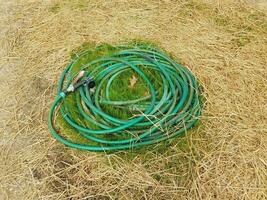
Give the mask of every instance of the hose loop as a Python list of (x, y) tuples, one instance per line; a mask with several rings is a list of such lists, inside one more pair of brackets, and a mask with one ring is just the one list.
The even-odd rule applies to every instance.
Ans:
[[(51, 108), (49, 116), (49, 129), (53, 137), (62, 143), (70, 147), (83, 150), (98, 151), (118, 150), (135, 148), (156, 143), (162, 141), (181, 135), (194, 126), (198, 120), (201, 113), (202, 104), (200, 98), (199, 85), (197, 81), (190, 71), (186, 68), (177, 63), (164, 53), (156, 49), (138, 47), (140, 48), (124, 48), (119, 51), (108, 56), (104, 56), (84, 64), (73, 74), (75, 70), (75, 64), (81, 61), (86, 55), (86, 51), (79, 55), (69, 64), (60, 77), (58, 88), (58, 98), (56, 98)], [(134, 73), (134, 77), (146, 91), (135, 99), (122, 99), (123, 95), (135, 91), (126, 85), (121, 78)], [(65, 134), (60, 132), (55, 126), (55, 117), (58, 109), (63, 119), (74, 131), (73, 135), (83, 138), (83, 142), (78, 142), (70, 138)], [(70, 93), (63, 92), (72, 84), (77, 74), (83, 74), (83, 77), (79, 77), (80, 82), (76, 83)], [(118, 91), (125, 90), (116, 100), (112, 94), (116, 88)], [(70, 101), (74, 101), (73, 107), (68, 106)], [(123, 114), (116, 116), (116, 110)], [(94, 80), (90, 79), (94, 76)], [(117, 86), (114, 90), (114, 85)]]

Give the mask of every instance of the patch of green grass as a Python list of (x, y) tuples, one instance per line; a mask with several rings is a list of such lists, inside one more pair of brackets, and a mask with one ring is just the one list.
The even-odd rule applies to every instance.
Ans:
[[(92, 43), (85, 43), (71, 52), (71, 58), (74, 59), (83, 52), (85, 52), (84, 56), (75, 63), (70, 74), (72, 76), (76, 75), (86, 63), (88, 63), (96, 59), (109, 56), (128, 47), (137, 47), (155, 48), (160, 49), (159, 46), (149, 42), (144, 42), (139, 40), (135, 40), (120, 46), (115, 46), (107, 44), (96, 45)], [(109, 90), (110, 92), (110, 99), (116, 101), (121, 101), (141, 98), (147, 96), (149, 92), (148, 88), (142, 78), (137, 73), (132, 70), (129, 70), (120, 74), (112, 83)], [(166, 153), (166, 150), (175, 144), (183, 151), (187, 152), (189, 147), (185, 137), (180, 137), (166, 141), (160, 143), (137, 149), (130, 150), (126, 153), (122, 152), (118, 152), (118, 156), (126, 160), (130, 161), (138, 156), (143, 160), (147, 160), (147, 157)], [(71, 94), (67, 96), (64, 105), (64, 109), (66, 109), (79, 125), (90, 128), (98, 131), (99, 127), (83, 118), (77, 108), (77, 102), (80, 102), (80, 97), (78, 93), (75, 94)], [(62, 116), (58, 116), (58, 123), (60, 127), (60, 133), (72, 141), (77, 143), (95, 145), (97, 144), (84, 138), (64, 120)], [(105, 113), (106, 113), (120, 119), (127, 120), (134, 115), (140, 113), (130, 109), (129, 110), (111, 105), (103, 105), (101, 107)], [(142, 67), (142, 70), (149, 78), (155, 88), (158, 88), (159, 97), (162, 95), (163, 88), (160, 75), (156, 72), (150, 69)], [(117, 139), (125, 139), (128, 135), (121, 134), (120, 136), (107, 135), (99, 136), (104, 139), (112, 139), (113, 136)], [(133, 76), (134, 76), (138, 79), (133, 88), (129, 87), (130, 81)], [(86, 70), (91, 71), (98, 66), (94, 65), (90, 65)], [(100, 93), (101, 99), (105, 99), (106, 97), (104, 93)], [(166, 168), (172, 168), (172, 164), (171, 166), (166, 166)], [(93, 114), (89, 110), (87, 114)], [(103, 91), (105, 91), (105, 86), (103, 86)], [(147, 154), (146, 152), (150, 152), (152, 154)], [(107, 85), (105, 81), (103, 85)], [(167, 151), (171, 154), (170, 150)]]
[[(74, 77), (86, 64), (103, 57), (107, 57), (130, 46), (134, 47), (139, 46), (137, 47), (155, 48), (159, 48), (151, 42), (145, 42), (137, 40), (134, 40), (124, 45), (116, 46), (106, 44), (96, 45), (92, 43), (85, 43), (76, 49), (71, 52), (71, 57), (74, 61), (80, 53), (84, 53), (81, 59), (78, 59), (70, 72), (70, 77)], [(127, 70), (119, 75), (112, 83), (109, 89), (109, 98), (114, 101), (119, 101), (132, 100), (148, 96), (149, 95), (149, 91), (148, 87), (145, 82), (135, 71), (131, 70)], [(77, 102), (80, 102), (78, 93), (68, 95), (64, 103), (64, 108), (75, 120), (79, 125), (90, 128), (96, 130), (100, 128), (92, 123), (87, 121), (79, 112), (77, 108)], [(140, 114), (141, 113), (131, 109), (122, 109), (122, 108), (113, 106), (113, 105), (104, 104), (100, 106), (104, 112), (115, 117), (119, 119), (127, 120), (131, 117), (136, 114)], [(75, 142), (87, 145), (88, 141), (82, 137), (72, 128), (66, 123), (60, 115), (58, 120), (61, 129), (60, 133), (64, 132), (64, 136), (70, 139)], [(154, 87), (158, 89), (159, 97), (163, 91), (162, 84), (160, 75), (154, 71), (148, 68), (143, 67), (142, 70), (149, 78)], [(98, 65), (90, 65), (84, 70), (87, 72), (91, 72)], [(137, 80), (133, 87), (130, 86), (130, 82), (134, 76)], [(100, 93), (101, 99), (106, 99), (105, 92)], [(106, 80), (103, 85), (102, 91), (105, 91), (107, 82), (109, 80)], [(89, 110), (87, 114), (93, 114)], [(103, 136), (104, 138), (113, 136)], [(123, 134), (120, 138), (124, 138)]]
[[(161, 155), (166, 154), (166, 156), (168, 156), (172, 155), (172, 151), (171, 149), (175, 144), (181, 151), (188, 152), (189, 150), (190, 146), (186, 140), (186, 136), (182, 135), (181, 137), (177, 137), (170, 140), (166, 140), (159, 143), (147, 146), (141, 147), (143, 148), (138, 148), (132, 149), (128, 151), (120, 151), (115, 154), (119, 156), (122, 158), (126, 161), (131, 161), (137, 157), (141, 159), (145, 162), (149, 160), (156, 155)], [(186, 134), (189, 135), (193, 132), (190, 131)], [(112, 154), (113, 152), (109, 153)]]

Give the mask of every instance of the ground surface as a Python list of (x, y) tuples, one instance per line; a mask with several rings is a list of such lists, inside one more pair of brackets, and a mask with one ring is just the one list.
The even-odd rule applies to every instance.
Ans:
[[(265, 1), (216, 1), (210, 0), (192, 1), (104, 1), (71, 0), (65, 1), (12, 1), (0, 2), (0, 38), (1, 42), (0, 71), (1, 110), (0, 121), (0, 199), (157, 199), (267, 199), (267, 109), (266, 105), (267, 93), (267, 69), (266, 65), (267, 51), (266, 37), (267, 33), (266, 5)], [(157, 146), (153, 146), (151, 150), (140, 154), (123, 152), (111, 154), (103, 154), (77, 151), (66, 148), (53, 140), (47, 130), (47, 113), (55, 94), (57, 78), (70, 58), (70, 53), (85, 42), (94, 42), (98, 44), (103, 42), (114, 43), (136, 38), (155, 41), (172, 54), (183, 64), (188, 66), (203, 85), (207, 101), (200, 126), (191, 133), (177, 141), (172, 145), (158, 150)]]

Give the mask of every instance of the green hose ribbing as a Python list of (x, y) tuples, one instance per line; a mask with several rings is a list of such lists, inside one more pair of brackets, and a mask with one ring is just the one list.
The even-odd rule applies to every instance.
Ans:
[[(188, 69), (178, 64), (163, 53), (155, 49), (140, 48), (123, 49), (109, 56), (100, 58), (83, 65), (80, 70), (87, 70), (86, 76), (93, 77), (96, 83), (95, 91), (89, 90), (85, 85), (74, 91), (76, 104), (79, 116), (84, 120), (89, 122), (94, 126), (82, 125), (68, 109), (64, 102), (66, 98), (64, 92), (76, 75), (70, 76), (73, 66), (87, 53), (85, 52), (76, 57), (67, 67), (61, 75), (58, 86), (58, 94), (51, 108), (49, 115), (49, 129), (53, 137), (62, 143), (70, 147), (84, 150), (97, 151), (128, 149), (156, 143), (182, 134), (196, 123), (201, 111), (201, 102), (199, 98), (199, 85), (194, 77)], [(149, 90), (149, 95), (134, 100), (122, 101), (114, 100), (110, 99), (110, 88), (114, 80), (122, 73), (127, 73), (128, 70), (134, 70), (143, 80)], [(64, 137), (58, 134), (54, 124), (57, 108), (59, 108), (60, 113), (66, 122), (78, 132), (74, 134), (79, 134), (88, 140), (88, 144), (79, 144)], [(124, 109), (137, 111), (139, 114), (132, 116), (129, 120), (119, 119), (107, 113), (103, 108), (106, 105), (117, 107)], [(155, 88), (151, 81), (151, 77), (147, 76), (146, 70), (154, 71), (160, 75), (162, 88)], [(88, 71), (90, 66), (95, 66), (92, 70)]]

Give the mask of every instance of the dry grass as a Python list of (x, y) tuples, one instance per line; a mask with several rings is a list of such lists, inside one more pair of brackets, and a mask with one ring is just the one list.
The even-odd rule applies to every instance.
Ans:
[[(267, 199), (267, 86), (266, 82), (267, 76), (267, 30), (266, 7), (262, 6), (262, 10), (253, 3), (233, 0), (187, 0), (170, 1), (128, 0), (107, 1), (101, 0), (93, 1), (81, 0), (55, 1), (5, 0), (1, 4), (1, 16), (0, 25), (6, 28), (1, 30), (1, 62), (0, 75), (1, 79), (0, 152), (0, 199), (143, 199)], [(144, 155), (122, 153), (104, 154), (78, 151), (66, 148), (52, 139), (47, 129), (47, 113), (55, 93), (55, 85), (61, 71), (67, 63), (71, 51), (88, 41), (98, 43), (107, 42), (112, 44), (135, 38), (145, 39), (155, 41), (178, 58), (183, 64), (188, 65), (204, 87), (207, 100), (207, 104), (201, 120), (201, 125), (190, 134), (165, 149), (149, 151)]]

